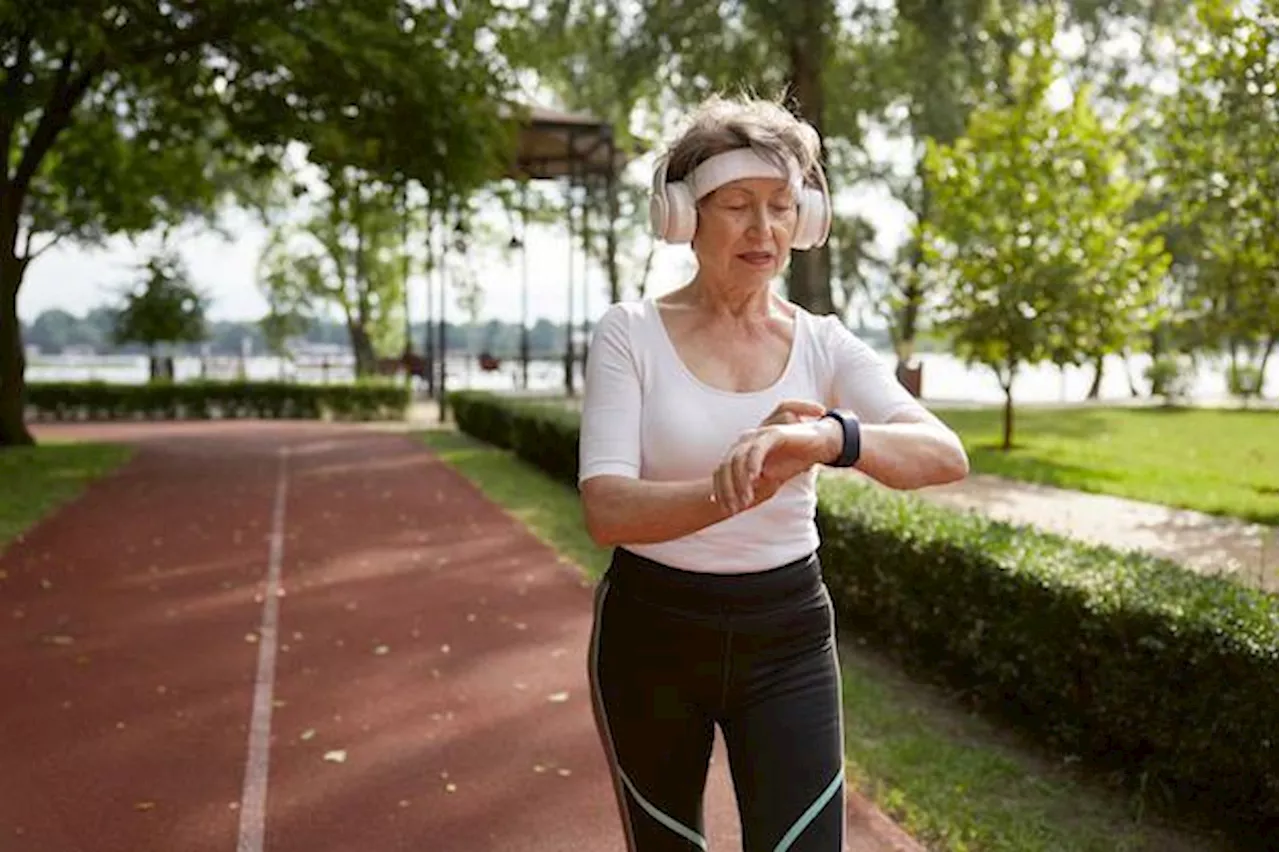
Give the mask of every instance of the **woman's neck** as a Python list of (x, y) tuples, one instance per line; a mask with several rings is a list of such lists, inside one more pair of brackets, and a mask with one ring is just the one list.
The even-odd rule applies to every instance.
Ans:
[(694, 278), (687, 287), (687, 294), (692, 305), (712, 316), (746, 321), (767, 319), (773, 312), (773, 296), (767, 284), (722, 281), (700, 272)]

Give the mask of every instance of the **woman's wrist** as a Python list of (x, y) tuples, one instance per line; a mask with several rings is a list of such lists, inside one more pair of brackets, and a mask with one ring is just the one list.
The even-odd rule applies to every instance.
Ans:
[(840, 457), (844, 447), (844, 429), (840, 422), (830, 417), (823, 417), (814, 423), (821, 439), (819, 450), (819, 458), (815, 459), (815, 463), (827, 465), (835, 463)]

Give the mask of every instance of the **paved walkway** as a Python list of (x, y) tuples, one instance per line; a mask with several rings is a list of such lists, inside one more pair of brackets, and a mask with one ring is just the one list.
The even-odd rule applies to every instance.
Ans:
[[(592, 720), (585, 665), (593, 592), (582, 576), (411, 437), (380, 427), (241, 422), (42, 427), (39, 434), (137, 442), (137, 456), (0, 554), (0, 679), (12, 700), (0, 703), (5, 754), (0, 764), (0, 849), (102, 852), (352, 852), (621, 852), (623, 844), (608, 776)], [(711, 849), (739, 849), (737, 819), (722, 746), (718, 743), (706, 798)], [(850, 852), (922, 849), (863, 800), (849, 800)]]
[(1150, 503), (1014, 481), (989, 475), (973, 474), (963, 482), (919, 490), (922, 497), (950, 507), (981, 512), (993, 518), (1032, 526), (1071, 537), (1124, 550), (1141, 550), (1171, 559), (1201, 573), (1225, 575), (1245, 585), (1277, 592), (1277, 528)]

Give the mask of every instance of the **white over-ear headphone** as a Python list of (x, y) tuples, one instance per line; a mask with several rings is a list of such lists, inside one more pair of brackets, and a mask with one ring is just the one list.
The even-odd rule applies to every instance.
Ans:
[[(682, 181), (667, 182), (668, 156), (661, 157), (655, 170), (650, 200), (650, 225), (655, 236), (669, 243), (686, 243), (692, 240), (697, 224), (697, 200), (731, 180), (753, 177), (786, 177), (778, 167), (750, 148), (739, 148), (716, 155), (703, 162)], [(794, 174), (790, 177), (799, 183), (796, 193), (798, 212), (796, 228), (792, 238), (792, 249), (805, 250), (823, 245), (829, 236), (832, 216), (828, 186), (820, 164), (815, 169), (820, 186), (815, 188), (804, 184)]]

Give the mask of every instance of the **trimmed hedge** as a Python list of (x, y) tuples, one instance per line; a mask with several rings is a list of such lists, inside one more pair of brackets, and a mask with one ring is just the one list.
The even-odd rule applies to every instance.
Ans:
[(409, 405), (409, 392), (404, 386), (387, 383), (364, 383), (333, 385), (310, 385), (281, 382), (221, 382), (199, 381), (178, 383), (159, 382), (137, 385), (110, 384), (102, 382), (57, 382), (28, 384), (26, 393), (27, 415), (30, 421), (68, 421), (269, 418), (355, 420), (402, 419)]
[[(856, 477), (822, 477), (818, 511), (824, 569), (844, 629), (896, 650), (916, 667), (942, 677), (1052, 747), (1140, 780), (1166, 804), (1193, 810), (1238, 833), (1262, 832), (1274, 840), (1277, 811), (1278, 632), (1276, 598), (1222, 579), (1197, 575), (1174, 563), (1139, 553), (1124, 553), (934, 505), (918, 497), (859, 482)], [(559, 406), (514, 401), (484, 393), (462, 392), (451, 395), (459, 427), (478, 438), (511, 449), (560, 480), (576, 485), (578, 415)]]
[(578, 435), (579, 415), (558, 404), (527, 400), (503, 399), (484, 392), (461, 391), (450, 394), (450, 402), (459, 428), (471, 435), (499, 447), (512, 450), (520, 457), (567, 485), (576, 488), (579, 450)]

